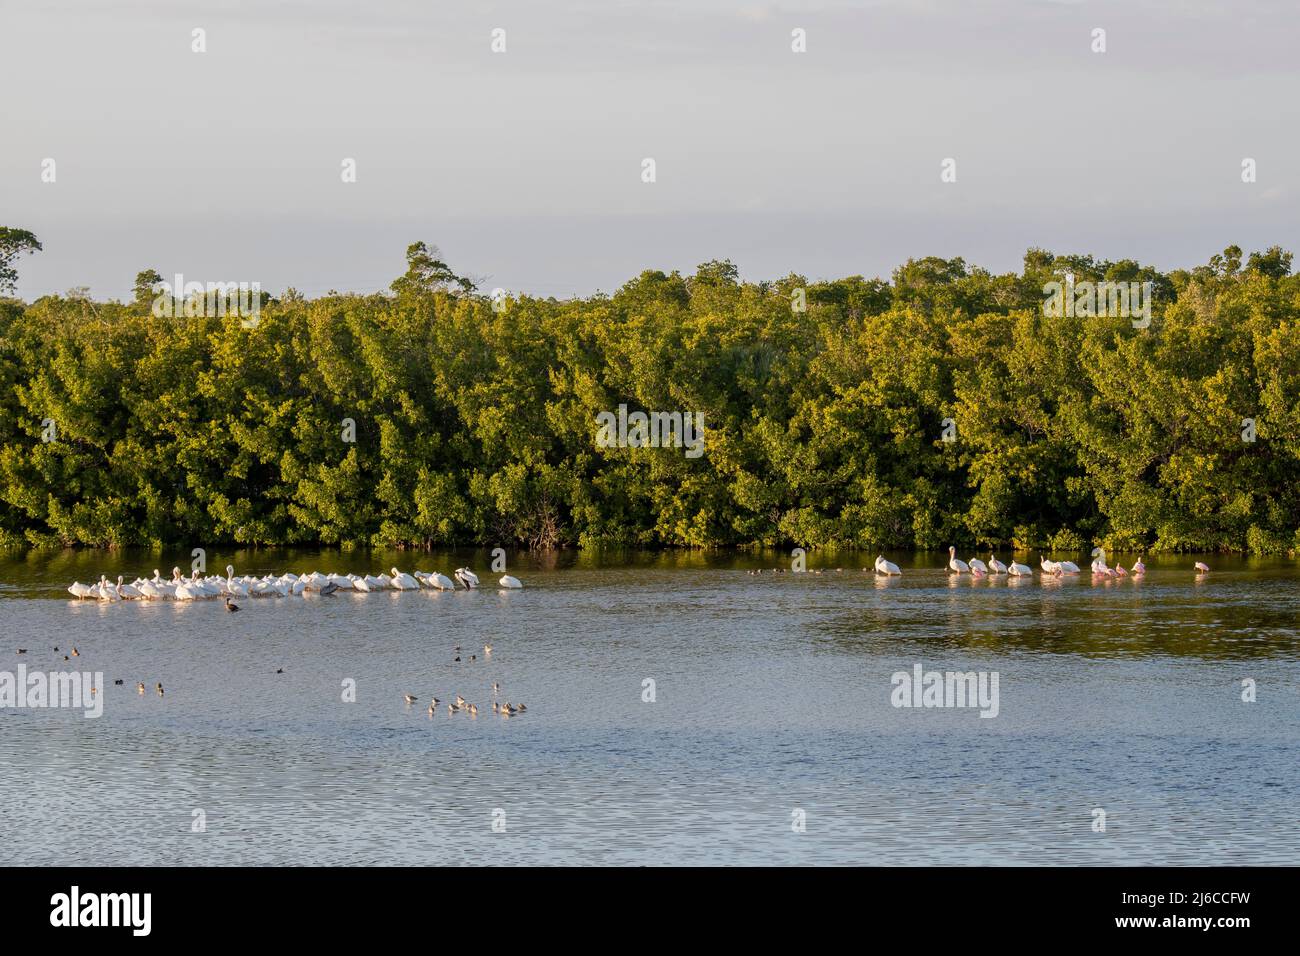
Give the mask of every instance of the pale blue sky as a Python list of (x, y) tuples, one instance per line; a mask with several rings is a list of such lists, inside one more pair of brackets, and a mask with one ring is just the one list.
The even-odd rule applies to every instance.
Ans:
[[(340, 0), (134, 0), (0, 0), (0, 223), (35, 230), (47, 250), (20, 265), (25, 298), (87, 284), (99, 296), (125, 296), (137, 271), (146, 267), (200, 281), (257, 281), (271, 291), (379, 290), (401, 272), (404, 247), (418, 238), (439, 244), (452, 267), (508, 289), (561, 296), (613, 289), (646, 267), (689, 270), (706, 258), (732, 258), (745, 276), (885, 274), (910, 255), (958, 255), (997, 271), (1015, 268), (1028, 245), (1178, 266), (1201, 262), (1225, 245), (1293, 247), (1300, 215), (1300, 15), (1294, 2), (967, 0), (777, 3), (707, 0), (659, 2)], [(642, 184), (639, 164), (647, 155), (658, 162), (658, 182)], [(1242, 157), (1258, 160), (1258, 183), (1240, 183)], [(939, 183), (940, 161), (957, 159), (958, 183)], [(358, 160), (358, 183), (340, 182), (342, 158)], [(790, 30), (806, 29), (808, 53), (791, 53)], [(207, 29), (207, 53), (190, 52), (192, 28)], [(1107, 29), (1107, 53), (1090, 52), (1092, 28)], [(43, 158), (57, 160), (57, 183), (39, 181)], [(491, 53), (490, 32), (506, 29), (507, 53)]]

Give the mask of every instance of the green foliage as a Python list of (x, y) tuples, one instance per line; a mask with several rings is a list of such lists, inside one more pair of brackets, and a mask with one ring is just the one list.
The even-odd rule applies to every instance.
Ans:
[[(1285, 552), (1300, 540), (1300, 277), (1290, 275), (1291, 254), (1275, 248), (1247, 257), (1233, 246), (1204, 266), (1162, 274), (1139, 264), (1029, 250), (1021, 274), (993, 275), (956, 259), (912, 259), (884, 280), (743, 282), (730, 261), (707, 262), (691, 277), (648, 270), (612, 294), (565, 302), (517, 296), (501, 309), (443, 263), (436, 249), (416, 243), (392, 295), (285, 296), (265, 303), (256, 327), (244, 328), (236, 316), (155, 318), (148, 307), (156, 272), (140, 273), (134, 302), (94, 304), (76, 296), (0, 302), (0, 545), (307, 544), (428, 547), (453, 545), (940, 548), (953, 544)], [(1046, 318), (1042, 285), (1067, 270), (1080, 281), (1151, 281), (1156, 289), (1153, 323), (1139, 330), (1126, 318)], [(622, 404), (633, 410), (704, 413), (705, 455), (692, 459), (676, 448), (597, 447), (596, 416)], [(1246, 417), (1255, 420), (1256, 442), (1241, 440)], [(942, 441), (945, 418), (956, 422), (956, 441)], [(58, 427), (55, 441), (42, 441), (47, 419)], [(799, 288), (807, 308), (790, 307)]]
[(0, 227), (0, 296), (16, 289), (17, 271), (14, 264), (20, 255), (34, 253), (42, 250), (42, 245), (31, 231), (9, 227)]

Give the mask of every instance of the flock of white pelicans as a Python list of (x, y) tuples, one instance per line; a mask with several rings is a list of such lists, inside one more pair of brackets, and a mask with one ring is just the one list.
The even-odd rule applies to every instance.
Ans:
[[(163, 579), (156, 568), (151, 579), (139, 578), (127, 584), (121, 575), (114, 584), (104, 575), (94, 584), (73, 583), (67, 589), (75, 598), (107, 601), (130, 600), (164, 600), (189, 601), (225, 597), (228, 610), (239, 610), (229, 599), (236, 597), (286, 597), (314, 593), (324, 596), (340, 591), (433, 590), (477, 589), (481, 586), (478, 576), (468, 568), (457, 568), (450, 577), (438, 572), (416, 571), (409, 575), (393, 567), (390, 574), (364, 575), (311, 572), (301, 576), (293, 574), (235, 577), (233, 566), (227, 565), (225, 577), (194, 572), (188, 578), (183, 577), (179, 568), (173, 568), (171, 580)], [(497, 584), (502, 589), (518, 589), (524, 587), (518, 578), (504, 574)]]
[[(966, 561), (956, 558), (956, 547), (949, 547), (950, 557), (947, 568), (950, 574), (969, 574), (976, 578), (999, 575), (1014, 577), (1032, 577), (1034, 571), (1027, 565), (1017, 563), (1005, 564), (991, 554), (988, 562), (975, 558)], [(1094, 578), (1122, 578), (1130, 575), (1143, 576), (1147, 568), (1140, 557), (1127, 571), (1123, 566), (1108, 567), (1103, 549), (1095, 548), (1091, 554), (1092, 559), (1090, 571)], [(1070, 561), (1052, 561), (1040, 555), (1040, 567), (1042, 576), (1057, 577), (1082, 573), (1081, 567)], [(878, 555), (873, 568), (878, 575), (897, 576), (903, 573), (897, 565)], [(1198, 576), (1210, 571), (1209, 565), (1197, 560), (1193, 568)]]

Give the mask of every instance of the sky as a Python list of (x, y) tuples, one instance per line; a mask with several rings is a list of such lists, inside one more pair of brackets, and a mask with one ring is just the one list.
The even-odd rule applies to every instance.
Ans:
[[(0, 0), (0, 225), (32, 229), (45, 251), (19, 262), (23, 299), (86, 285), (97, 298), (127, 298), (136, 272), (150, 268), (191, 281), (259, 282), (264, 290), (377, 292), (403, 271), (405, 247), (418, 239), (440, 247), (450, 267), (488, 287), (558, 298), (614, 290), (647, 268), (690, 272), (703, 260), (731, 258), (745, 278), (886, 276), (909, 256), (957, 256), (994, 271), (1016, 270), (1027, 247), (1139, 260), (1166, 269), (1201, 264), (1226, 246), (1300, 248), (1300, 5), (1293, 0), (878, 0), (772, 3), (731, 0), (57, 0)], [(1256, 161), (1256, 182), (1241, 182), (1244, 158)], [(940, 181), (946, 158), (956, 160), (956, 182)], [(806, 31), (806, 53), (792, 51), (794, 29)], [(356, 182), (343, 182), (343, 160), (356, 160)], [(205, 30), (206, 52), (193, 52), (193, 30)], [(643, 159), (655, 160), (655, 182), (643, 182)], [(1093, 52), (1096, 28), (1105, 29), (1105, 53)], [(493, 30), (504, 30), (505, 52), (493, 52)]]

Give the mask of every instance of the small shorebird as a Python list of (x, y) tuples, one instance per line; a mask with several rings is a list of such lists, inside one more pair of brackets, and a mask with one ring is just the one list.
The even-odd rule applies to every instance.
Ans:
[(491, 644), (485, 644), (483, 649), (485, 657), (490, 657), (493, 649)]
[(159, 697), (164, 696), (164, 692), (163, 685), (159, 681), (156, 686), (156, 691)]
[(138, 682), (137, 686), (137, 690), (139, 695), (143, 695), (146, 690), (145, 686), (143, 682)]
[(75, 646), (72, 650), (71, 654), (73, 657), (77, 657), (81, 655), (79, 655), (79, 651)]
[(18, 648), (16, 652), (19, 656), (27, 653), (27, 648)]
[(499, 682), (494, 681), (492, 685), (492, 691), (495, 697), (499, 692)]
[(407, 693), (403, 695), (405, 701), (408, 706), (414, 704), (418, 699), (412, 694)]

